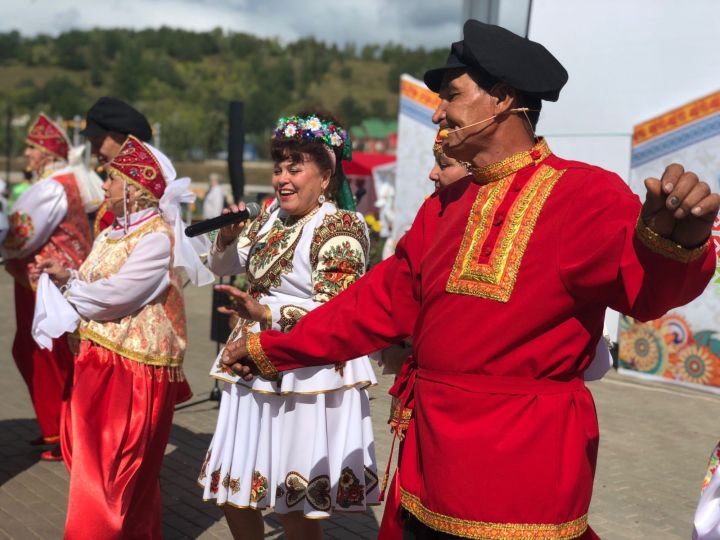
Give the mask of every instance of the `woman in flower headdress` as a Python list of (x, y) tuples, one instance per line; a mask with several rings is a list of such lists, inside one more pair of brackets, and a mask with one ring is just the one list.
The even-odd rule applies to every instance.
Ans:
[[(378, 500), (377, 477), (367, 387), (376, 382), (367, 356), (339, 364), (288, 371), (281, 379), (270, 371), (249, 381), (240, 380), (222, 366), (223, 351), (213, 366), (211, 375), (228, 382), (224, 389), (216, 430), (199, 477), (205, 496), (223, 507), (234, 538), (263, 538), (262, 509), (274, 507), (290, 540), (320, 538), (323, 532), (316, 518), (328, 518), (334, 510), (361, 511)], [(341, 293), (364, 273), (369, 247), (368, 232), (362, 216), (354, 212), (354, 203), (340, 162), (350, 157), (351, 144), (346, 132), (332, 117), (311, 113), (281, 118), (271, 140), (271, 152), (275, 165), (272, 181), (276, 196), (251, 224), (224, 227), (219, 232), (209, 258), (210, 269), (221, 275), (247, 273), (249, 290), (247, 294), (228, 286), (218, 286), (234, 298), (234, 309), (241, 317), (225, 349), (232, 350), (234, 339), (253, 335), (266, 327), (288, 332), (303, 315)]]
[(190, 389), (183, 376), (182, 363), (187, 341), (184, 304), (178, 266), (197, 284), (211, 283), (215, 277), (203, 266), (182, 231), (179, 203), (192, 201), (188, 178), (177, 180), (173, 165), (163, 153), (131, 135), (108, 166), (108, 176), (104, 185), (108, 206), (117, 221), (98, 236), (88, 257), (78, 271), (70, 271), (56, 261), (46, 261), (40, 266), (63, 291), (67, 304), (48, 281), (46, 305), (54, 306), (50, 324), (38, 323), (37, 334), (60, 322), (72, 326), (79, 321), (80, 350), (75, 362), (73, 388), (63, 416), (62, 453), (71, 474), (65, 540), (93, 538), (111, 539), (142, 538), (162, 539), (159, 474), (176, 404), (190, 398)]

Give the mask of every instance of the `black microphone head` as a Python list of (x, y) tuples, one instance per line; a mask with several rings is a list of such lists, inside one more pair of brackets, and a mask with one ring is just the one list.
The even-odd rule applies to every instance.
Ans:
[(185, 236), (192, 237), (209, 232), (230, 224), (239, 223), (245, 220), (253, 220), (260, 214), (261, 208), (257, 203), (248, 203), (243, 211), (222, 214), (213, 218), (202, 221), (191, 225), (185, 228)]

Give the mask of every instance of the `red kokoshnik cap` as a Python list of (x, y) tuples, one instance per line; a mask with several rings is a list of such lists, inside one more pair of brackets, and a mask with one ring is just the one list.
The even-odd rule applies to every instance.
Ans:
[(56, 124), (49, 119), (45, 114), (40, 113), (38, 117), (30, 129), (26, 138), (26, 143), (31, 146), (64, 161), (68, 161), (68, 153), (70, 145), (69, 141), (63, 130)]
[(141, 141), (133, 135), (129, 135), (117, 155), (108, 165), (109, 170), (118, 174), (138, 188), (146, 192), (159, 201), (165, 191), (166, 183), (162, 168), (152, 151)]

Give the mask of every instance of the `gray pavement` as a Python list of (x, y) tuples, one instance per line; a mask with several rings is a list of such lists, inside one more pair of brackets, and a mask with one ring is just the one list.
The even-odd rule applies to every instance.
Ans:
[[(602, 381), (590, 384), (596, 402), (600, 421), (601, 445), (590, 522), (603, 539), (689, 539), (692, 519), (709, 452), (719, 436), (720, 397), (621, 377), (612, 373)], [(68, 476), (63, 464), (38, 462), (39, 451), (26, 443), (38, 434), (27, 391), (10, 355), (14, 326), (12, 280), (4, 271), (0, 271), (0, 397), (0, 538), (27, 539), (61, 539), (67, 502)], [(161, 476), (164, 527), (166, 539), (230, 539), (221, 509), (203, 501), (195, 480), (216, 421), (216, 404), (206, 401), (177, 412)], [(213, 384), (206, 374), (216, 347), (209, 339), (210, 289), (186, 288), (190, 344), (185, 369), (198, 401), (208, 396)], [(341, 514), (323, 522), (327, 539), (376, 538), (382, 505), (362, 514)], [(391, 383), (390, 377), (379, 377), (380, 384), (371, 391), (378, 463), (384, 469), (391, 443), (385, 422), (389, 406), (387, 391)], [(266, 513), (266, 538), (283, 538), (275, 515)]]

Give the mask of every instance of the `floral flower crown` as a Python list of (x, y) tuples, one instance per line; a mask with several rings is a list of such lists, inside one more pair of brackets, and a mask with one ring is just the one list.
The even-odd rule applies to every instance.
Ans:
[(331, 121), (322, 120), (314, 115), (303, 117), (294, 115), (280, 118), (273, 134), (274, 139), (318, 140), (332, 148), (342, 148), (342, 159), (349, 159), (352, 145), (349, 142), (349, 136), (345, 130)]

